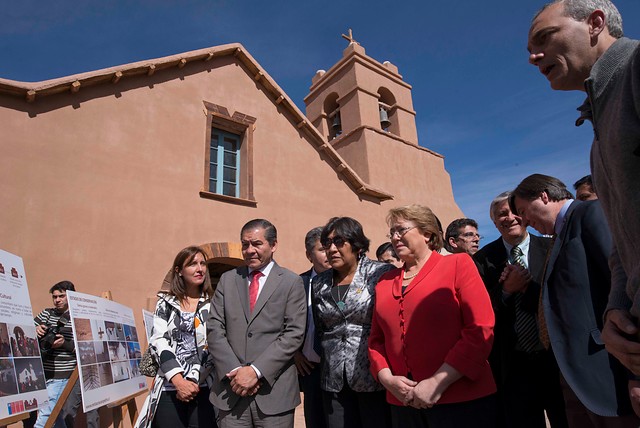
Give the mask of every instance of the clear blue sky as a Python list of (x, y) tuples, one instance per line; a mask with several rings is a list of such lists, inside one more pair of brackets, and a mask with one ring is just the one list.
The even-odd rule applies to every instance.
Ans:
[[(589, 124), (575, 128), (576, 108), (584, 98), (583, 92), (553, 92), (539, 71), (527, 63), (526, 38), (531, 16), (544, 2), (531, 0), (456, 1), (442, 2), (345, 1), (339, 2), (272, 1), (118, 0), (104, 2), (63, 0), (52, 2), (27, 0), (6, 2), (0, 11), (0, 77), (21, 81), (38, 81), (233, 42), (241, 42), (301, 109), (316, 69), (327, 69), (339, 59), (347, 42), (339, 36), (350, 28), (369, 55), (382, 62), (388, 60), (397, 65), (405, 80), (413, 86), (413, 99), (420, 144), (444, 155), (446, 167), (451, 176), (455, 198), (464, 213), (480, 222), (480, 231), (486, 238), (483, 245), (498, 236), (488, 216), (488, 204), (496, 194), (515, 187), (522, 178), (536, 172), (557, 176), (568, 185), (589, 172), (589, 150), (593, 133)], [(623, 17), (627, 37), (640, 38), (640, 0), (616, 0)], [(398, 172), (398, 181), (413, 179)]]

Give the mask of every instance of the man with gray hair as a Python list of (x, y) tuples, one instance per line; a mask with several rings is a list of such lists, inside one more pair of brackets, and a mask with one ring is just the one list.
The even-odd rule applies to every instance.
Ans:
[(610, 0), (557, 0), (542, 9), (533, 19), (528, 36), (529, 61), (547, 77), (554, 90), (585, 90), (588, 98), (579, 109), (578, 127), (587, 119), (593, 123), (594, 139), (591, 151), (591, 164), (592, 176), (614, 241), (614, 250), (610, 260), (612, 283), (602, 336), (608, 350), (636, 375), (640, 375), (640, 343), (635, 338), (638, 333), (638, 318), (640, 314), (640, 265), (637, 261), (640, 250), (640, 129), (640, 42), (623, 37), (622, 17)]
[(529, 234), (521, 218), (511, 211), (508, 201), (511, 191), (500, 193), (491, 203), (489, 210), (490, 217), (501, 236), (478, 251), (473, 257), (490, 296), (496, 317), (493, 348), (489, 360), (498, 389), (499, 415), (498, 427), (511, 428), (545, 428), (545, 409), (552, 428), (568, 426), (560, 383), (558, 367), (552, 352), (544, 348), (539, 339), (537, 321), (539, 295), (546, 256), (551, 240)]

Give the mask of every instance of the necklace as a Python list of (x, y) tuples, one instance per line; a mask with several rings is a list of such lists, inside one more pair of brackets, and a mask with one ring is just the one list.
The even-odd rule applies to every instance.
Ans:
[(406, 271), (403, 271), (403, 280), (408, 280), (412, 279), (418, 275), (420, 271), (418, 270), (415, 274), (408, 276), (406, 276)]
[(337, 287), (336, 290), (338, 297), (336, 304), (337, 304), (338, 308), (342, 311), (346, 308), (346, 304), (344, 301), (349, 290), (351, 284), (341, 285), (344, 289), (344, 294), (341, 295), (340, 291), (341, 291), (340, 287), (342, 287), (339, 285), (333, 284), (334, 287)]

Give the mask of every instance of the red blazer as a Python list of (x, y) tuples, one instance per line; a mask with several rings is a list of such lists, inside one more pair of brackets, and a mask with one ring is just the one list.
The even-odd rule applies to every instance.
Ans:
[[(472, 259), (466, 254), (457, 254), (446, 256), (433, 252), (417, 276), (411, 282), (402, 296), (401, 269), (393, 270), (382, 276), (376, 287), (376, 299), (369, 345), (370, 368), (375, 378), (382, 368), (389, 368), (394, 375), (405, 375), (411, 373), (413, 380), (418, 381), (431, 377), (444, 361), (463, 374), (462, 378), (452, 384), (443, 394), (438, 403), (451, 403), (467, 401), (487, 396), (495, 392), (496, 388), (490, 367), (487, 361), (493, 342), (494, 315), (487, 291)], [(388, 391), (386, 400), (393, 405), (403, 405)]]

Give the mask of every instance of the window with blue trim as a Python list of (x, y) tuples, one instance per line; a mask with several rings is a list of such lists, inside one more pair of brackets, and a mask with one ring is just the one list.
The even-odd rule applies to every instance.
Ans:
[(236, 197), (240, 197), (240, 154), (241, 136), (223, 131), (212, 127), (211, 134), (209, 164), (209, 192), (229, 196)]

